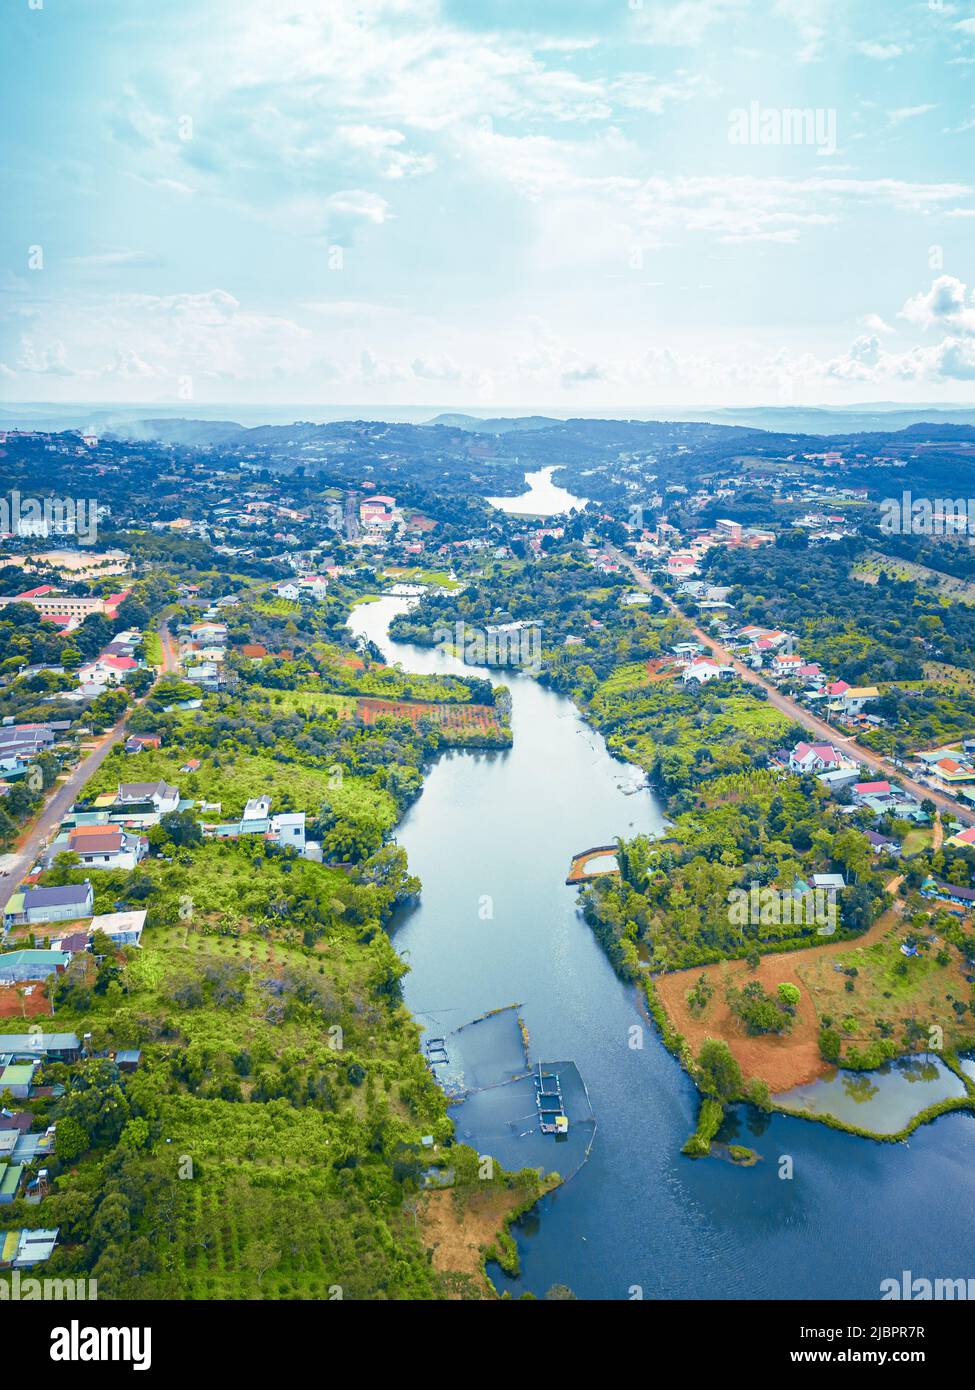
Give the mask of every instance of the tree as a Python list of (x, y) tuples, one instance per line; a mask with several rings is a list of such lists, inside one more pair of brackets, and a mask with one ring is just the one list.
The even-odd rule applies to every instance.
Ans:
[(801, 991), (795, 984), (784, 982), (779, 984), (777, 991), (780, 1000), (788, 1007), (793, 1009), (798, 1006), (801, 999)]
[(66, 1116), (57, 1122), (55, 1134), (55, 1155), (61, 1162), (70, 1163), (79, 1158), (89, 1147), (89, 1135), (79, 1120), (71, 1116)]
[(161, 816), (159, 825), (166, 838), (178, 847), (187, 847), (202, 844), (203, 836), (201, 826), (190, 810), (184, 811), (170, 811)]
[(706, 1039), (698, 1053), (698, 1084), (705, 1093), (723, 1101), (737, 1098), (743, 1090), (743, 1079), (740, 1067), (726, 1043), (720, 1040)]

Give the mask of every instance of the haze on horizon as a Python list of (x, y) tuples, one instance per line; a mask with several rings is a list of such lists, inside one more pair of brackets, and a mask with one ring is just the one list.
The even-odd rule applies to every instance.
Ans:
[[(260, 0), (98, 1), (97, 6), (49, 1), (6, 11), (6, 214), (1, 232), (0, 397), (7, 402), (167, 403), (189, 416), (207, 404), (302, 404), (593, 414), (755, 404), (956, 403), (975, 402), (975, 295), (972, 290), (975, 4), (942, 0), (691, 0), (479, 0), (291, 0), (273, 9)], [(786, 143), (783, 112), (807, 111), (802, 143)]]

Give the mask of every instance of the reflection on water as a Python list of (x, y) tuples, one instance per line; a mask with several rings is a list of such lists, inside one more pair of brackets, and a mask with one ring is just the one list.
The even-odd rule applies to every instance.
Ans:
[(874, 1071), (866, 1072), (839, 1070), (832, 1076), (791, 1090), (775, 1097), (777, 1103), (788, 1109), (829, 1115), (879, 1134), (888, 1134), (898, 1132), (920, 1111), (943, 1100), (965, 1095), (965, 1087), (961, 1080), (936, 1055), (924, 1054), (897, 1059)]
[[(975, 1224), (975, 1121), (967, 1114), (949, 1115), (913, 1134), (909, 1145), (878, 1144), (781, 1115), (734, 1107), (720, 1138), (754, 1147), (765, 1161), (750, 1168), (683, 1157), (679, 1149), (695, 1125), (699, 1096), (639, 1009), (637, 994), (616, 979), (563, 880), (573, 852), (664, 826), (660, 808), (646, 789), (627, 795), (623, 770), (567, 700), (519, 673), (504, 673), (512, 694), (513, 748), (501, 752), (449, 753), (437, 761), (396, 834), (424, 887), (420, 904), (401, 915), (393, 941), (411, 970), (403, 982), (407, 1005), (428, 1033), (444, 1037), (490, 1009), (519, 1001), (535, 1057), (571, 1059), (586, 1082), (598, 1127), (589, 1160), (571, 1181), (544, 1200), (513, 1229), (523, 1270), (516, 1280), (491, 1270), (498, 1287), (543, 1295), (554, 1283), (568, 1284), (580, 1298), (628, 1299), (637, 1285), (645, 1298), (878, 1298), (881, 1280), (908, 1268), (924, 1273), (971, 1269), (970, 1232)], [(441, 652), (390, 642), (385, 627), (410, 600), (390, 598), (358, 608), (351, 621), (393, 660), (416, 672), (476, 673)], [(507, 1144), (512, 1135), (490, 1105), (460, 1121), (476, 1147)], [(938, 1082), (904, 1081), (914, 1111), (938, 1097)], [(553, 1138), (540, 1162), (561, 1169), (559, 1142)], [(778, 1158), (787, 1153), (794, 1161), (795, 1180), (780, 1180)], [(876, 1098), (858, 1105), (847, 1099), (860, 1121)]]
[(490, 497), (485, 500), (498, 509), (510, 514), (553, 516), (566, 514), (573, 510), (582, 510), (588, 500), (576, 497), (565, 489), (554, 484), (551, 479), (558, 466), (550, 466), (524, 475), (529, 490), (518, 497)]

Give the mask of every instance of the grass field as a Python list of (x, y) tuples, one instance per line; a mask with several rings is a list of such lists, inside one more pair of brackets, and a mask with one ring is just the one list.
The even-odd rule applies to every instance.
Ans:
[[(687, 1038), (695, 1053), (708, 1036), (726, 1041), (746, 1076), (766, 1080), (774, 1094), (829, 1074), (830, 1066), (819, 1053), (818, 1036), (824, 1017), (830, 1018), (843, 1039), (843, 1049), (863, 1047), (889, 1035), (900, 1046), (908, 1019), (920, 1020), (926, 1029), (936, 1024), (944, 1028), (944, 1048), (949, 1049), (975, 1031), (970, 1013), (959, 1019), (951, 1005), (954, 999), (967, 1004), (971, 994), (959, 951), (949, 947), (949, 964), (939, 965), (934, 945), (924, 955), (909, 959), (899, 950), (910, 930), (893, 908), (881, 916), (858, 942), (828, 943), (800, 950), (764, 956), (754, 971), (741, 961), (721, 963), (660, 976), (654, 983), (673, 1027)], [(738, 987), (755, 978), (771, 993), (782, 982), (796, 983), (803, 993), (792, 1030), (781, 1035), (749, 1036), (725, 1000), (728, 984)], [(693, 1012), (685, 997), (703, 973), (715, 991), (703, 1011)], [(856, 968), (855, 978), (842, 973), (845, 968)]]
[(224, 820), (241, 815), (246, 801), (267, 793), (272, 798), (272, 810), (300, 809), (313, 816), (326, 801), (340, 814), (360, 812), (377, 818), (389, 830), (395, 823), (397, 814), (394, 799), (385, 791), (369, 786), (363, 780), (345, 773), (338, 786), (329, 770), (312, 768), (267, 755), (199, 749), (194, 754), (201, 758), (201, 768), (187, 775), (179, 771), (187, 752), (156, 749), (142, 752), (136, 759), (114, 750), (86, 786), (87, 797), (115, 790), (119, 782), (164, 780), (178, 787), (183, 797), (219, 802)]
[(397, 581), (402, 581), (428, 585), (452, 591), (462, 587), (462, 583), (447, 571), (426, 569), (419, 567), (389, 567), (383, 571), (385, 576)]
[(876, 584), (881, 573), (899, 581), (912, 581), (954, 601), (975, 605), (975, 584), (931, 568), (897, 557), (891, 557), (871, 550), (852, 571), (853, 577), (867, 584)]

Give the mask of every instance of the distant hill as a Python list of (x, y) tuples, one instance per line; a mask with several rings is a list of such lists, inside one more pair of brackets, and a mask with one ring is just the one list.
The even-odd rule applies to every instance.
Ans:
[(424, 423), (430, 426), (442, 426), (461, 429), (477, 433), (500, 434), (511, 432), (544, 429), (564, 422), (558, 418), (535, 415), (522, 417), (504, 417), (483, 419), (465, 414), (443, 413)]
[(149, 440), (155, 440), (159, 442), (194, 447), (225, 443), (235, 440), (246, 432), (238, 422), (171, 418), (161, 419), (127, 420), (108, 425), (103, 430), (104, 437), (125, 441), (137, 442)]
[(658, 418), (691, 422), (737, 425), (788, 434), (795, 433), (836, 436), (864, 433), (893, 433), (921, 424), (960, 426), (975, 426), (975, 407), (910, 406), (878, 404), (858, 406), (847, 409), (831, 409), (819, 407), (781, 406), (726, 408), (704, 411), (661, 412)]

